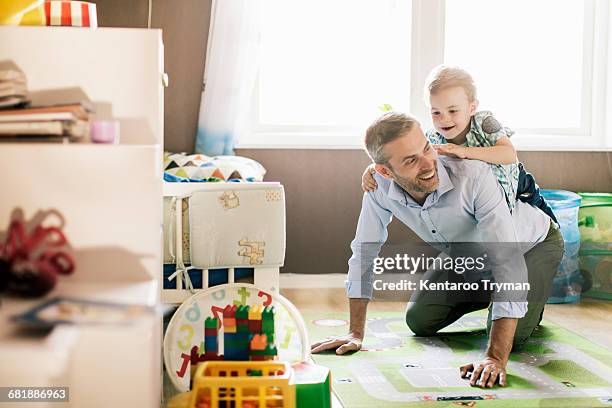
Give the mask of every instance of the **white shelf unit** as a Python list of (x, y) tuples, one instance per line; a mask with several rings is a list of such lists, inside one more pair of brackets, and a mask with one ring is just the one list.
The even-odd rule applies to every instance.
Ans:
[[(90, 299), (155, 306), (160, 303), (162, 219), (163, 85), (163, 48), (160, 30), (124, 29), (93, 29), (34, 27), (0, 27), (0, 59), (16, 64), (27, 76), (29, 90), (34, 92), (59, 88), (80, 88), (96, 106), (96, 118), (121, 120), (121, 143), (117, 145), (73, 144), (0, 144), (0, 231), (6, 231), (13, 211), (20, 208), (27, 220), (44, 211), (55, 210), (64, 217), (64, 231), (73, 248), (77, 267), (73, 275), (60, 277), (56, 288), (47, 298), (62, 295)], [(24, 311), (40, 301), (4, 299), (0, 308), (0, 386), (69, 386), (70, 402), (65, 404), (49, 403), (54, 407), (159, 407), (161, 395), (161, 317), (150, 315), (134, 326), (59, 326), (46, 335), (26, 336), (9, 320), (11, 315)]]

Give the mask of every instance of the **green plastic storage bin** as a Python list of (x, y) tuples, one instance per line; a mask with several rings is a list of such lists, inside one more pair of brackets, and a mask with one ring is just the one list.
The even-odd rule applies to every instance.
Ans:
[(580, 257), (580, 263), (581, 271), (586, 281), (586, 286), (591, 288), (582, 295), (589, 297), (612, 300), (612, 193), (580, 193), (583, 201), (579, 211), (579, 225), (581, 238)]

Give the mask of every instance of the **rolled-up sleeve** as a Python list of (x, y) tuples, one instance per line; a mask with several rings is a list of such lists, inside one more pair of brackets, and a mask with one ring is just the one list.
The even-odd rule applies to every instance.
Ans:
[[(512, 218), (501, 187), (491, 171), (487, 169), (477, 179), (474, 186), (474, 212), (478, 227), (488, 253), (493, 276), (496, 283), (521, 284), (528, 282), (528, 273), (527, 268)], [(505, 317), (520, 318), (524, 316), (527, 310), (527, 291), (519, 289), (512, 289), (493, 293), (492, 316), (493, 321)]]
[(348, 262), (349, 267), (347, 279), (345, 282), (346, 293), (349, 298), (372, 298), (373, 264), (374, 260), (379, 254), (382, 245), (386, 242), (387, 236), (387, 227), (392, 219), (392, 214), (380, 204), (381, 196), (380, 187), (377, 191), (370, 193), (365, 193), (363, 197), (361, 210), (354, 240), (351, 242), (352, 255)]
[(504, 302), (493, 302), (492, 307), (492, 320), (496, 320), (502, 318), (522, 318), (526, 314), (527, 308), (527, 302), (518, 302), (506, 301)]

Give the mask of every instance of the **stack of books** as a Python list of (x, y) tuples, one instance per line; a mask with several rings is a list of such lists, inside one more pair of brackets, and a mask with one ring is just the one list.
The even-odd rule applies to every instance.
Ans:
[(90, 125), (90, 116), (92, 109), (85, 103), (26, 108), (10, 110), (0, 110), (0, 138), (4, 141), (43, 141), (56, 142), (83, 141), (88, 140)]
[(26, 82), (26, 77), (24, 73), (14, 69), (5, 69), (0, 71), (0, 109), (14, 107), (26, 104), (29, 101)]

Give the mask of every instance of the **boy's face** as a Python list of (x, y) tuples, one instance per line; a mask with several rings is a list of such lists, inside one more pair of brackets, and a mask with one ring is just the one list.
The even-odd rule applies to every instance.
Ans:
[(434, 149), (429, 143), (419, 125), (415, 125), (409, 132), (384, 146), (383, 150), (389, 159), (387, 166), (376, 165), (377, 171), (385, 177), (394, 180), (409, 193), (426, 194), (433, 192), (438, 186), (439, 182), (437, 166), (437, 154)]
[(430, 108), (430, 112), (435, 129), (447, 140), (452, 140), (464, 132), (470, 124), (471, 116), (475, 113), (478, 103), (476, 100), (470, 102), (466, 93), (462, 87), (456, 86), (440, 90), (434, 94), (430, 94), (429, 100)]

